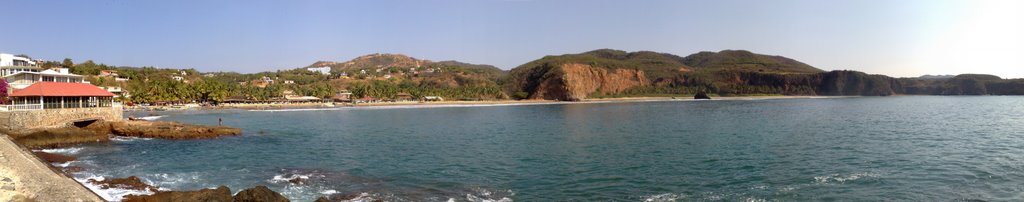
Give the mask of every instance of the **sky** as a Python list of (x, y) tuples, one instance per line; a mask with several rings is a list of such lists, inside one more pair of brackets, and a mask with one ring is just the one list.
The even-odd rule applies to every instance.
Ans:
[(900, 77), (970, 73), (994, 74), (1006, 78), (1024, 78), (1024, 0), (851, 0), (847, 1), (793, 0), (727, 0), (705, 1), (669, 0), (489, 0), (329, 1), (307, 0), (285, 1), (224, 1), (73, 0), (65, 1), (5, 0), (0, 15), (0, 52), (27, 55), (40, 59), (55, 60), (70, 58), (78, 62), (90, 59), (100, 63), (121, 66), (151, 66), (173, 68), (194, 68), (201, 71), (234, 71), (247, 73), (304, 67), (316, 61), (346, 61), (359, 56), (374, 53), (398, 53), (429, 60), (455, 60), (510, 69), (543, 56), (576, 53), (605, 48), (633, 51), (647, 50), (685, 56), (697, 52), (741, 49), (763, 54), (786, 56), (825, 70), (854, 70)]

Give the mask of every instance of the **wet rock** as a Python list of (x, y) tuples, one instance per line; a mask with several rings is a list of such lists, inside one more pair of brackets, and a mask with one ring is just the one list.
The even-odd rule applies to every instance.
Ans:
[(145, 183), (141, 181), (141, 179), (135, 176), (130, 176), (126, 178), (117, 178), (98, 181), (94, 179), (90, 179), (89, 182), (97, 185), (104, 189), (116, 188), (125, 189), (145, 191), (155, 192), (158, 190), (157, 187), (152, 186)]
[(216, 138), (222, 136), (241, 135), (241, 129), (222, 126), (206, 126), (186, 124), (171, 122), (147, 121), (123, 121), (121, 122), (115, 122), (111, 123), (111, 130), (114, 135), (124, 136), (150, 138), (173, 139), (197, 139)]
[(289, 202), (289, 200), (280, 194), (271, 190), (264, 186), (257, 186), (253, 188), (246, 189), (240, 192), (233, 197), (234, 202)]
[(300, 185), (304, 184), (305, 179), (300, 177), (296, 177), (296, 178), (288, 180), (288, 182), (292, 183), (293, 184)]
[(152, 195), (145, 196), (131, 195), (125, 196), (123, 202), (168, 202), (191, 201), (216, 202), (232, 202), (233, 200), (230, 189), (225, 186), (221, 186), (214, 189), (205, 189), (194, 191), (174, 191), (158, 192)]
[(371, 194), (365, 193), (350, 193), (348, 194), (335, 194), (326, 196), (322, 196), (315, 201), (318, 202), (330, 202), (351, 201), (360, 201), (379, 202), (383, 202), (383, 200), (374, 198)]
[(32, 153), (36, 155), (36, 156), (45, 161), (51, 163), (64, 163), (69, 161), (73, 161), (77, 159), (76, 157), (72, 156), (42, 152), (37, 151)]
[(694, 97), (694, 99), (711, 99), (711, 97), (706, 94), (708, 93), (701, 91), (703, 92), (697, 92)]
[(110, 141), (107, 133), (103, 133), (71, 126), (67, 127), (31, 130), (11, 131), (6, 132), (17, 144), (30, 148), (53, 148), (71, 146), (86, 143)]
[(63, 171), (66, 173), (70, 173), (81, 172), (83, 169), (81, 167), (77, 166), (70, 166), (62, 168), (62, 172)]

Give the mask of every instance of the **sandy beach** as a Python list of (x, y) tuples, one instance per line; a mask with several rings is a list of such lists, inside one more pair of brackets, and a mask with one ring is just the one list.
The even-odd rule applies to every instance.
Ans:
[[(300, 109), (334, 108), (347, 107), (387, 107), (391, 106), (398, 107), (404, 106), (409, 107), (417, 106), (432, 107), (442, 106), (509, 105), (561, 104), (609, 103), (614, 102), (643, 102), (666, 101), (694, 101), (693, 97), (683, 96), (678, 97), (634, 97), (612, 98), (596, 98), (579, 101), (530, 100), (495, 100), (473, 101), (434, 101), (430, 102), (412, 101), (360, 103), (356, 104), (350, 103), (285, 103), (263, 104), (234, 104), (211, 107), (196, 108), (203, 110), (232, 109), (265, 110)], [(756, 100), (779, 99), (801, 99), (824, 98), (843, 98), (852, 96), (729, 96), (727, 97), (713, 97), (713, 100)]]

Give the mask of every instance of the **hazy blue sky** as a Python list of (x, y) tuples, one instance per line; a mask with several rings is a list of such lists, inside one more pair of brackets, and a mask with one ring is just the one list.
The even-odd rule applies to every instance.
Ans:
[(342, 61), (370, 53), (400, 53), (423, 59), (460, 61), (495, 65), (506, 70), (546, 55), (574, 53), (603, 48), (631, 51), (648, 50), (675, 54), (683, 56), (700, 51), (743, 49), (765, 54), (787, 56), (826, 70), (849, 69), (895, 76), (918, 76), (924, 74), (988, 73), (1008, 77), (1024, 77), (1024, 11), (1024, 1), (1008, 0), (939, 1), (935, 0), (775, 1), (721, 1), (645, 0), (617, 1), (583, 0), (339, 1), (99, 1), (4, 1), (0, 18), (5, 19), (0, 30), (0, 52), (30, 55), (37, 58), (56, 60), (67, 57), (80, 61), (87, 59), (114, 65), (195, 68), (201, 71), (230, 71), (253, 72), (306, 66), (317, 60)]

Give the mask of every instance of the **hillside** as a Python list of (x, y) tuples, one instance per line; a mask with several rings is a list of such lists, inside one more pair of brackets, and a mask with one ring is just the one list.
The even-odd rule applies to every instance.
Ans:
[[(789, 58), (756, 54), (745, 51), (702, 52), (685, 57), (648, 51), (628, 52), (617, 50), (602, 49), (582, 53), (544, 57), (517, 67), (510, 71), (508, 90), (521, 97), (534, 99), (579, 100), (591, 97), (651, 95), (656, 94), (691, 94), (700, 91), (709, 91), (721, 94), (762, 94), (807, 93), (814, 90), (785, 82), (785, 75), (805, 76), (809, 74), (822, 73), (821, 70)], [(764, 85), (765, 80), (775, 81), (775, 85)]]
[(719, 52), (702, 52), (690, 55), (682, 59), (683, 64), (699, 69), (706, 70), (724, 70), (753, 71), (771, 73), (820, 73), (824, 71), (796, 60), (780, 56), (773, 56), (757, 54), (742, 50), (724, 50)]

